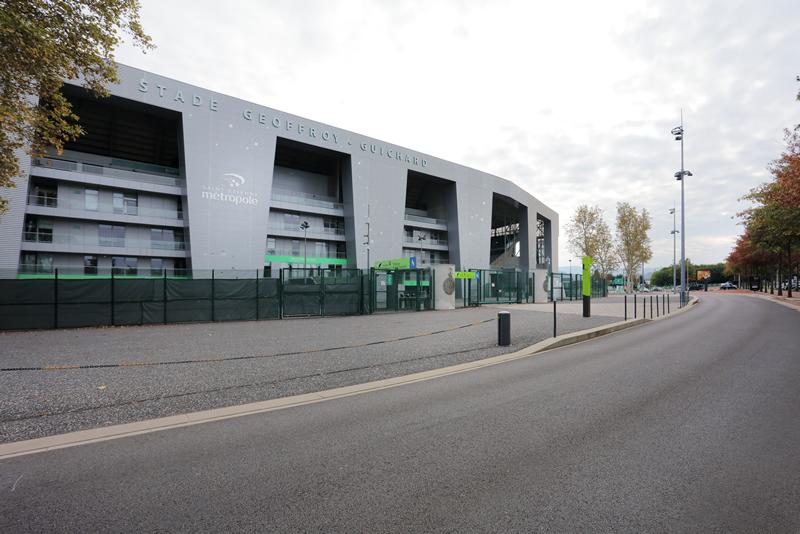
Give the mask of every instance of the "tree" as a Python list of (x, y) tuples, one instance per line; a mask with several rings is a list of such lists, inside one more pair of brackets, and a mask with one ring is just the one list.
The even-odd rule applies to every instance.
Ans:
[(628, 290), (632, 289), (639, 267), (652, 257), (648, 232), (651, 227), (650, 216), (644, 208), (640, 213), (627, 202), (617, 203), (616, 236), (616, 254), (621, 264), (627, 280)]
[[(756, 205), (740, 214), (744, 219), (746, 228), (750, 241), (765, 250), (777, 255), (777, 275), (778, 295), (782, 294), (782, 279), (784, 259), (790, 279), (793, 273), (792, 250), (800, 246), (800, 132), (786, 130), (785, 135), (787, 147), (781, 157), (771, 163), (769, 169), (774, 179), (753, 189), (744, 198), (754, 201)], [(788, 286), (791, 297), (791, 282)]]
[[(153, 48), (150, 37), (144, 33), (140, 21), (140, 0), (0, 0), (0, 187), (16, 187), (12, 179), (21, 173), (18, 156), (24, 151), (34, 157), (43, 155), (45, 148), (52, 145), (60, 154), (64, 144), (83, 134), (69, 103), (59, 91), (65, 80), (80, 80), (83, 86), (99, 96), (108, 96), (107, 85), (118, 81), (114, 50), (126, 34), (131, 37), (134, 44), (146, 50)], [(8, 201), (0, 196), (0, 215), (8, 209)]]
[(579, 257), (586, 256), (592, 257), (594, 261), (595, 271), (603, 275), (616, 268), (616, 262), (610, 230), (603, 217), (603, 210), (596, 206), (590, 207), (586, 205), (580, 205), (568, 223), (566, 228), (570, 250), (575, 255)]

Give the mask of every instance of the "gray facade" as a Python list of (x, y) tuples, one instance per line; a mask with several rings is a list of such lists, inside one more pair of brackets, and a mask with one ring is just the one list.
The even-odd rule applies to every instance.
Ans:
[[(140, 268), (150, 268), (149, 257), (165, 268), (248, 270), (297, 264), (299, 255), (308, 263), (364, 268), (378, 260), (416, 256), (420, 267), (428, 263), (451, 263), (462, 269), (514, 268), (537, 271), (537, 280), (545, 280), (545, 255), (557, 266), (558, 215), (530, 194), (508, 180), (341, 129), (122, 65), (119, 66), (120, 84), (110, 87), (114, 102), (134, 116), (144, 110), (172, 114), (163, 119), (177, 124), (177, 165), (162, 165), (163, 148), (146, 149), (162, 159), (143, 162), (135, 156), (116, 157), (112, 145), (80, 151), (72, 147), (63, 154), (32, 161), (22, 158), (26, 175), (16, 180), (18, 188), (1, 192), (11, 199), (11, 212), (3, 216), (0, 234), (0, 270), (17, 273), (33, 253), (52, 256), (54, 265), (82, 265), (84, 256), (98, 256), (98, 268), (114, 256), (136, 257)], [(136, 125), (116, 130), (113, 136), (136, 135)], [(297, 222), (309, 222), (305, 240)], [(368, 225), (371, 243), (365, 244)]]

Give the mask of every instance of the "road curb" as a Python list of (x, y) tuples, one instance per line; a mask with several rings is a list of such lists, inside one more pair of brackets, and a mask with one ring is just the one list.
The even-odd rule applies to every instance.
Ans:
[(79, 431), (0, 445), (0, 460), (88, 444), (135, 436), (165, 430), (179, 428), (295, 407), (382, 390), (492, 366), (528, 357), (547, 351), (586, 341), (601, 336), (667, 318), (691, 309), (699, 300), (694, 296), (687, 306), (657, 319), (637, 319), (618, 322), (560, 336), (545, 340), (511, 353), (448, 367), (415, 373), (408, 375), (288, 397), (147, 420)]
[(758, 293), (734, 293), (731, 295), (738, 296), (744, 296), (752, 298), (756, 298), (778, 304), (793, 310), (800, 312), (800, 307), (776, 298)]

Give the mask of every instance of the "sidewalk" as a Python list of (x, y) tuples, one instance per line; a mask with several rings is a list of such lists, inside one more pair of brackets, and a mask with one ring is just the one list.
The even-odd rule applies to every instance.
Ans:
[(800, 292), (793, 290), (791, 299), (786, 296), (787, 291), (784, 291), (784, 295), (780, 296), (777, 293), (773, 294), (743, 289), (738, 289), (736, 290), (714, 290), (715, 293), (722, 294), (734, 294), (751, 296), (775, 301), (794, 308), (800, 311)]
[[(625, 317), (625, 302), (624, 295), (610, 295), (606, 297), (592, 299), (590, 311), (592, 316), (614, 317), (621, 318)], [(481, 306), (502, 309), (553, 313), (553, 302), (546, 303), (524, 304), (485, 304)], [(642, 298), (646, 301), (646, 316), (650, 318), (650, 296), (653, 301), (653, 315), (662, 315), (661, 309), (656, 310), (657, 300), (659, 305), (666, 304), (661, 300), (664, 293), (642, 293), (636, 295), (636, 304), (638, 308), (638, 315), (642, 314)], [(582, 300), (565, 301), (557, 301), (556, 310), (558, 314), (566, 314), (582, 316), (583, 310)], [(627, 313), (629, 318), (634, 318), (634, 294), (627, 295)], [(669, 308), (673, 312), (680, 308), (677, 295), (669, 294)]]

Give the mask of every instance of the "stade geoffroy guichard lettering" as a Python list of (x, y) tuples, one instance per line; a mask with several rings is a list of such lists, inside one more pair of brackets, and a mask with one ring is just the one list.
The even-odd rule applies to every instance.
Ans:
[(91, 275), (109, 268), (139, 273), (165, 269), (263, 269), (267, 276), (276, 276), (279, 269), (298, 265), (292, 260), (303, 256), (309, 264), (332, 268), (365, 268), (383, 259), (416, 257), (418, 268), (447, 262), (459, 269), (506, 269), (546, 273), (547, 265), (557, 265), (558, 214), (518, 184), (537, 184), (549, 179), (534, 168), (510, 180), (342, 129), (120, 64), (119, 83), (110, 87), (110, 97), (98, 99), (70, 81), (61, 89), (79, 117), (86, 135), (68, 144), (61, 155), (51, 150), (45, 158), (23, 158), (24, 174), (16, 180), (18, 187), (4, 193), (12, 203), (0, 229), (0, 269), (5, 277), (39, 273), (58, 268)]

